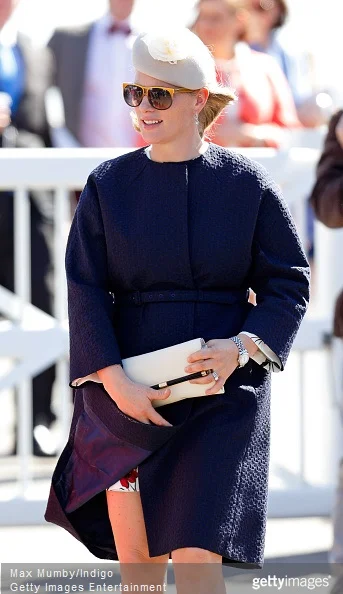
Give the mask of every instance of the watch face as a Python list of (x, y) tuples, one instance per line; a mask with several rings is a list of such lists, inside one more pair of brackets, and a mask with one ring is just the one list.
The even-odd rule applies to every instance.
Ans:
[(247, 353), (243, 353), (243, 354), (239, 356), (239, 362), (241, 367), (245, 366), (248, 363), (249, 359), (249, 354)]

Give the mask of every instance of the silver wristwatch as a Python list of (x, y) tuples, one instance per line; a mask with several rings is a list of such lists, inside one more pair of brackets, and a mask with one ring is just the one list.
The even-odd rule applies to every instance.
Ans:
[(249, 354), (247, 350), (244, 346), (242, 341), (241, 340), (238, 336), (233, 336), (235, 337), (230, 337), (230, 341), (231, 340), (235, 343), (238, 348), (239, 351), (238, 360), (239, 365), (237, 366), (240, 368), (244, 367), (248, 362), (250, 357), (249, 358)]

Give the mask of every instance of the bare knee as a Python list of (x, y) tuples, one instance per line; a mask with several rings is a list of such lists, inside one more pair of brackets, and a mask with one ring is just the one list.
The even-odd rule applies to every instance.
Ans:
[(136, 548), (128, 547), (122, 551), (119, 557), (119, 561), (122, 563), (135, 563), (139, 564), (148, 563), (150, 564), (155, 563), (168, 563), (169, 554), (164, 555), (160, 556), (150, 557), (149, 553), (148, 548)]
[(168, 563), (169, 553), (160, 556), (150, 557), (141, 500), (139, 492), (128, 493), (116, 491), (106, 491), (109, 517), (112, 528), (114, 538), (119, 561), (124, 564), (148, 564)]
[(151, 560), (149, 558), (148, 550), (144, 548), (133, 547), (127, 547), (123, 550), (122, 550), (119, 556), (119, 561), (123, 563), (146, 563)]
[(218, 554), (208, 550), (195, 547), (187, 547), (183, 548), (177, 549), (171, 552), (173, 563), (179, 563), (222, 563), (222, 556)]

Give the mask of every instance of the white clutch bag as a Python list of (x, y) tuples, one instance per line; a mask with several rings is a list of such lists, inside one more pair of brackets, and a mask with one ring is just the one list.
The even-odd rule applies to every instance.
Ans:
[[(166, 400), (153, 400), (152, 404), (155, 408), (178, 401), (182, 399), (204, 396), (207, 389), (211, 387), (211, 384), (190, 384), (189, 379), (206, 375), (212, 372), (212, 370), (208, 371), (198, 372), (195, 374), (185, 374), (184, 368), (187, 366), (187, 357), (191, 354), (203, 348), (207, 348), (203, 338), (198, 338), (168, 347), (139, 355), (122, 359), (123, 368), (126, 374), (131, 380), (156, 389), (170, 386), (171, 394)], [(217, 393), (225, 393), (223, 386)]]

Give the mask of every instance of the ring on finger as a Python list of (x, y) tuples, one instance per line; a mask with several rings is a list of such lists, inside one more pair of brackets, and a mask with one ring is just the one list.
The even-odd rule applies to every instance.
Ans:
[(219, 380), (219, 376), (216, 371), (213, 371), (212, 373), (213, 377), (216, 382)]

